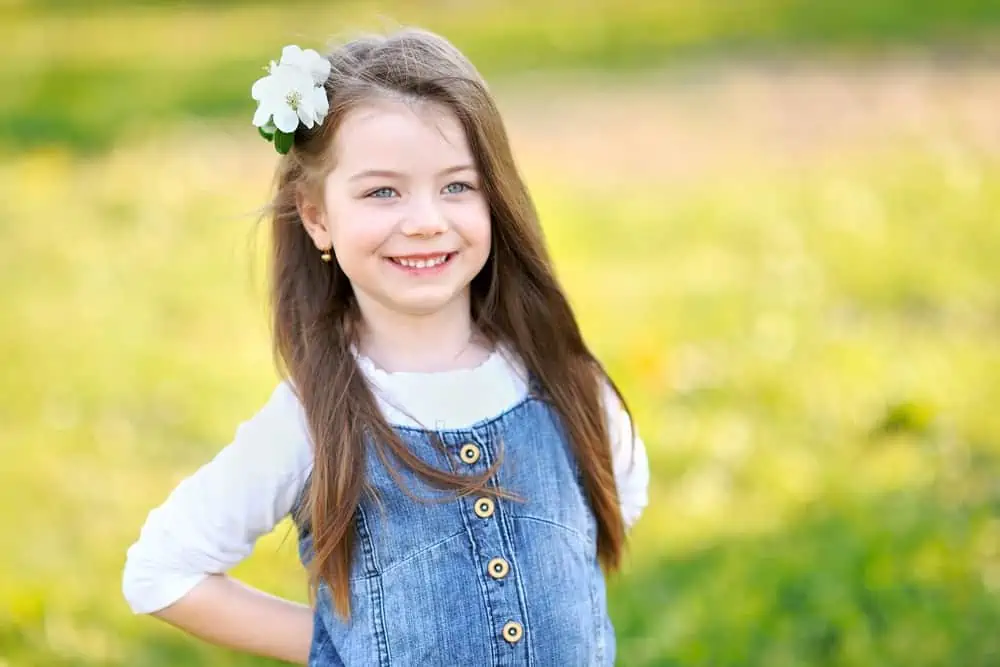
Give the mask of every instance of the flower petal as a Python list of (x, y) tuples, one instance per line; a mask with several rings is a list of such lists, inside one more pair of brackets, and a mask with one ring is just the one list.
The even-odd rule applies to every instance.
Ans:
[(304, 126), (311, 129), (315, 123), (315, 115), (311, 106), (306, 104), (300, 104), (297, 110), (297, 114)]
[(303, 50), (295, 45), (288, 45), (282, 50), (281, 65), (295, 68), (307, 74), (313, 83), (318, 84), (324, 83), (329, 76), (331, 68), (329, 61), (313, 49)]
[(272, 76), (268, 75), (255, 81), (251, 89), (251, 97), (255, 100), (262, 100), (264, 96), (266, 96), (273, 86), (274, 80)]
[(275, 126), (283, 132), (290, 133), (294, 131), (298, 124), (298, 115), (288, 104), (283, 104), (274, 109), (273, 116)]
[(309, 57), (308, 70), (315, 84), (323, 84), (329, 77), (331, 69), (331, 64), (329, 60), (315, 51), (310, 49), (305, 52)]
[(258, 105), (258, 107), (254, 115), (252, 123), (254, 126), (261, 127), (267, 124), (268, 121), (271, 117), (272, 113), (270, 105), (264, 104)]
[(322, 121), (328, 112), (329, 110), (329, 102), (325, 88), (321, 87), (315, 87), (312, 92), (311, 102), (317, 116), (317, 121)]
[(285, 65), (293, 65), (302, 61), (303, 51), (299, 46), (293, 44), (283, 47), (280, 60), (280, 64)]
[(314, 85), (308, 73), (300, 68), (288, 65), (281, 65), (276, 72), (276, 75), (279, 79), (283, 88), (282, 95), (285, 95), (292, 90), (297, 91), (304, 97)]

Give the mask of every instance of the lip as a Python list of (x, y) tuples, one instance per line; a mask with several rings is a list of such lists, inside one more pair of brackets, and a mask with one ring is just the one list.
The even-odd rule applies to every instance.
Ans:
[(424, 260), (439, 257), (443, 255), (454, 255), (457, 251), (439, 251), (435, 252), (391, 255), (386, 255), (387, 259)]

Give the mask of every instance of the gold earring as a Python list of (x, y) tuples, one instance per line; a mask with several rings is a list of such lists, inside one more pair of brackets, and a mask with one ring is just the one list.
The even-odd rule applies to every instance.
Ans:
[(332, 248), (332, 244), (330, 248), (322, 253), (321, 256), (322, 261), (329, 263), (332, 259), (332, 253), (331, 255)]

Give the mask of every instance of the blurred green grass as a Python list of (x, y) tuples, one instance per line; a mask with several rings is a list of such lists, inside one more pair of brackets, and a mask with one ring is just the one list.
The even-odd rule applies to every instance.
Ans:
[(0, 146), (11, 150), (52, 143), (69, 144), (81, 150), (105, 149), (118, 139), (148, 132), (180, 119), (212, 120), (238, 114), (251, 115), (248, 92), (263, 67), (289, 41), (320, 48), (331, 35), (361, 27), (416, 23), (447, 34), (491, 77), (554, 69), (626, 70), (657, 67), (682, 59), (737, 55), (842, 51), (871, 54), (906, 45), (964, 51), (994, 48), (1000, 24), (1000, 4), (991, 0), (845, 0), (836, 3), (805, 0), (735, 0), (707, 2), (696, 0), (632, 0), (624, 5), (613, 0), (480, 3), (401, 2), (286, 2), (280, 3), (204, 1), (179, 4), (163, 0), (91, 2), (68, 0), (7, 2), (0, 28), (0, 88)]
[[(916, 140), (890, 150), (850, 152), (795, 168), (724, 169), (708, 177), (672, 182), (653, 173), (614, 184), (568, 180), (528, 168), (558, 266), (589, 338), (627, 392), (650, 450), (653, 469), (652, 504), (635, 530), (629, 569), (610, 583), (621, 665), (991, 666), (1000, 661), (1000, 520), (1000, 430), (995, 407), (1000, 398), (1000, 296), (994, 258), (1000, 256), (1000, 156), (963, 143), (951, 146), (948, 160)], [(252, 223), (273, 160), (261, 144), (236, 132), (200, 135), (189, 145), (169, 137), (126, 145), (90, 159), (59, 150), (32, 151), (0, 167), (0, 267), (0, 343), (6, 360), (0, 373), (0, 520), (12, 547), (0, 551), (0, 657), (17, 667), (269, 664), (203, 645), (149, 619), (130, 617), (118, 590), (124, 553), (150, 507), (230, 438), (235, 425), (264, 400), (273, 383), (262, 302), (260, 248)], [(303, 600), (304, 584), (287, 524), (265, 539), (236, 574), (270, 591)]]

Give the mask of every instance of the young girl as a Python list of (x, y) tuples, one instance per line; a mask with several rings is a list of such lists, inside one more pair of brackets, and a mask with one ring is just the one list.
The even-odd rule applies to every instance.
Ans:
[[(313, 666), (585, 666), (614, 664), (615, 636), (607, 611), (604, 573), (620, 565), (628, 528), (647, 504), (648, 461), (618, 391), (585, 343), (549, 260), (534, 206), (518, 173), (496, 106), (475, 68), (445, 39), (423, 31), (409, 30), (349, 42), (324, 57), (291, 45), (252, 91), (260, 104), (254, 122), (281, 153), (271, 214), (275, 351), (284, 377), (260, 411), (239, 426), (232, 442), (173, 491), (152, 513), (128, 552), (123, 579), (124, 595), (135, 613), (150, 613), (207, 641), (244, 651)], [(298, 528), (301, 559), (310, 572), (312, 606), (303, 606), (251, 589), (226, 576), (283, 517), (291, 515)]]

